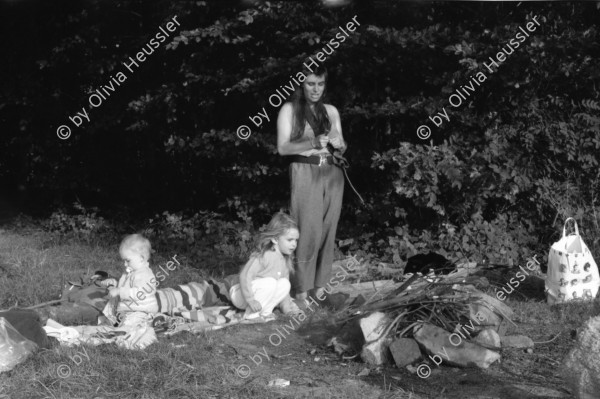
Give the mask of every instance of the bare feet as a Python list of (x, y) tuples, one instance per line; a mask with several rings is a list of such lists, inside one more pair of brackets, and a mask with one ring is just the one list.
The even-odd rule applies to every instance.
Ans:
[(322, 297), (325, 296), (325, 292), (323, 287), (320, 287), (315, 289), (315, 295), (314, 295), (317, 299)]

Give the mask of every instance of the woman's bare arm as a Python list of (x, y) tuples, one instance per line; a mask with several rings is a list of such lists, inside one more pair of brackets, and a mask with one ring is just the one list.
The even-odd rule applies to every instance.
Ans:
[(341, 119), (338, 111), (335, 106), (331, 105), (326, 105), (329, 114), (332, 120), (332, 128), (335, 128), (339, 133), (339, 140), (335, 139), (337, 138), (330, 139), (330, 142), (334, 148), (339, 149), (343, 153), (346, 151), (347, 147), (346, 143), (343, 137), (341, 123)]
[(293, 119), (293, 108), (291, 103), (285, 103), (282, 107), (279, 113), (277, 124), (277, 145), (278, 153), (283, 156), (290, 155), (295, 155), (315, 148), (319, 148), (319, 143), (317, 139), (305, 138), (297, 141), (291, 142), (291, 137), (293, 125), (292, 123)]

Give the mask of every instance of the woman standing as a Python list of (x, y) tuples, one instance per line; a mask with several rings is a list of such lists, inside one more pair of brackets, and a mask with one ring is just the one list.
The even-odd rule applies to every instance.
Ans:
[(321, 65), (313, 70), (306, 69), (302, 71), (306, 78), (294, 94), (292, 101), (284, 104), (280, 111), (277, 124), (278, 134), (277, 147), (280, 155), (289, 157), (290, 163), (289, 167), (291, 183), (291, 216), (297, 221), (300, 232), (300, 236), (296, 252), (297, 262), (295, 288), (296, 300), (307, 301), (307, 291), (316, 288), (315, 297), (321, 298), (325, 287), (330, 280), (334, 255), (335, 237), (341, 210), (344, 185), (344, 177), (342, 169), (335, 164), (333, 154), (341, 155), (347, 148), (343, 138), (339, 113), (333, 105), (323, 103), (327, 80), (327, 71)]

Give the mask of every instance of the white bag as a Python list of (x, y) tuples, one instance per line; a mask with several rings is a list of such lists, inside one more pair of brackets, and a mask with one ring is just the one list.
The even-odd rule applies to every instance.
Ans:
[(4, 317), (0, 317), (0, 373), (11, 370), (15, 366), (23, 361), (37, 350), (38, 346), (37, 344), (22, 336)]
[[(573, 218), (569, 218), (565, 221), (562, 238), (553, 244), (549, 252), (546, 285), (547, 302), (551, 304), (577, 300), (592, 300), (596, 297), (600, 284), (600, 277), (597, 266), (590, 251), (579, 234), (577, 223)], [(575, 235), (566, 236), (566, 226), (569, 220), (574, 222)]]

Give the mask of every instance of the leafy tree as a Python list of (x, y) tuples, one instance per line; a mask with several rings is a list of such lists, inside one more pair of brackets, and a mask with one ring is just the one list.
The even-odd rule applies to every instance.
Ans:
[[(339, 108), (351, 163), (350, 177), (369, 204), (363, 209), (348, 186), (339, 237), (359, 237), (351, 250), (370, 249), (398, 262), (412, 253), (429, 249), (493, 262), (514, 263), (534, 252), (545, 253), (563, 219), (575, 215), (597, 250), (600, 230), (597, 217), (599, 124), (598, 81), (598, 10), (593, 3), (409, 3), (357, 1), (345, 7), (327, 8), (316, 2), (155, 2), (150, 6), (138, 0), (110, 3), (95, 0), (84, 3), (62, 1), (60, 7), (39, 2), (28, 20), (29, 8), (22, 4), (5, 4), (3, 33), (16, 39), (3, 41), (8, 59), (1, 72), (9, 78), (0, 92), (0, 117), (7, 138), (0, 144), (0, 178), (14, 187), (21, 184), (28, 198), (40, 198), (46, 207), (78, 199), (105, 209), (128, 209), (130, 215), (143, 217), (167, 210), (219, 210), (241, 220), (264, 223), (271, 212), (287, 205), (289, 191), (286, 161), (276, 153), (276, 119), (279, 108), (271, 95), (291, 85), (305, 58), (321, 50), (355, 16), (360, 25), (325, 61), (330, 73), (328, 100)], [(181, 24), (176, 34), (130, 73), (124, 65), (175, 15)], [(534, 16), (540, 24), (492, 73), (486, 66)], [(128, 77), (102, 105), (90, 110), (89, 95), (123, 71)], [(91, 121), (74, 128), (70, 139), (59, 141), (54, 131), (85, 106)], [(417, 138), (417, 127), (426, 124), (432, 129), (431, 140)], [(236, 136), (238, 126), (247, 125), (254, 131), (246, 141)], [(249, 119), (260, 111), (268, 113), (257, 128)], [(457, 89), (466, 97), (458, 106), (449, 103)], [(429, 117), (446, 114), (437, 127)]]

